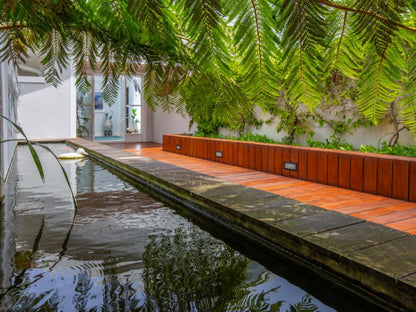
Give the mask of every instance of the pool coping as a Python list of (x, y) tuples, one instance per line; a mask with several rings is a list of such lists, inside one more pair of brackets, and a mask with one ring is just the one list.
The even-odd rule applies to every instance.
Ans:
[(359, 289), (368, 297), (382, 303), (393, 310), (416, 311), (416, 237), (412, 235), (354, 217), (314, 206), (245, 186), (144, 157), (135, 155), (106, 145), (81, 139), (68, 139), (64, 142), (72, 146), (84, 148), (90, 156), (116, 169), (131, 178), (155, 191), (183, 204), (192, 209), (208, 214), (222, 222), (227, 223), (245, 234), (256, 238), (269, 248), (275, 248), (292, 256), (298, 261), (310, 266), (316, 271), (322, 271), (335, 278), (348, 287)]

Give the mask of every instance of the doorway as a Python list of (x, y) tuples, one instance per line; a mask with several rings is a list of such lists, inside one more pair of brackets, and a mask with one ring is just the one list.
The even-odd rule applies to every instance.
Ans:
[(103, 88), (102, 84), (104, 79), (102, 75), (89, 75), (87, 78), (92, 87), (90, 91), (85, 94), (78, 89), (76, 93), (77, 103), (77, 136), (90, 140), (97, 141), (124, 141), (127, 137), (129, 141), (140, 141), (143, 130), (143, 112), (142, 77), (137, 76), (129, 77), (122, 76), (120, 79), (120, 88), (114, 103), (110, 103), (106, 102), (103, 96)]

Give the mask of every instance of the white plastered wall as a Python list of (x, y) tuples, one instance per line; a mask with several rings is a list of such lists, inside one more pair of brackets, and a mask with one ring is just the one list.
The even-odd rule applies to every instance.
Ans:
[[(362, 145), (372, 145), (377, 147), (380, 142), (388, 141), (392, 134), (393, 126), (386, 124), (362, 128), (358, 128), (350, 134), (345, 134), (340, 137), (346, 141), (346, 142), (352, 144), (354, 148), (358, 148)], [(264, 123), (259, 129), (252, 128), (248, 130), (255, 134), (265, 135), (273, 140), (280, 141), (286, 136), (285, 132), (277, 133), (276, 128), (280, 119), (276, 118), (269, 124)], [(328, 126), (321, 127), (317, 124), (309, 124), (308, 127), (315, 132), (313, 139), (324, 142), (333, 134), (333, 130)], [(413, 145), (416, 143), (412, 134), (409, 131), (405, 130), (399, 133), (400, 135), (398, 143), (404, 145)], [(266, 120), (272, 117), (271, 115), (263, 113), (261, 109), (257, 107), (255, 110), (255, 116), (259, 119)], [(307, 145), (305, 136), (303, 137), (297, 136), (295, 143), (302, 145)], [(219, 132), (224, 135), (232, 135), (237, 136), (237, 133), (223, 129)]]
[(189, 129), (189, 122), (190, 120), (188, 116), (183, 116), (174, 111), (169, 112), (165, 111), (158, 107), (154, 113), (153, 111), (153, 127), (152, 134), (153, 132), (152, 140), (153, 142), (162, 143), (164, 134), (175, 134), (194, 133), (196, 128), (195, 124)]
[(74, 78), (70, 70), (65, 70), (61, 76), (62, 82), (57, 88), (45, 82), (43, 77), (18, 76), (20, 95), (17, 110), (18, 122), (23, 128), (28, 138), (34, 140), (48, 140), (68, 138), (72, 138), (76, 136), (76, 98)]

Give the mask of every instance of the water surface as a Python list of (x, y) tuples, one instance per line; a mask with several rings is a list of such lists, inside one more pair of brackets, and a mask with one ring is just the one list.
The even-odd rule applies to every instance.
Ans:
[[(90, 160), (67, 160), (62, 162), (66, 170), (76, 195), (78, 210), (74, 209), (65, 181), (55, 160), (46, 152), (39, 150), (45, 170), (46, 183), (42, 183), (26, 148), (19, 146), (17, 157), (17, 185), (12, 202), (14, 207), (2, 207), (1, 309), (13, 311), (289, 311), (335, 311), (332, 297), (327, 304), (280, 276), (201, 228), (179, 213)], [(50, 145), (57, 154), (72, 151), (67, 145)], [(347, 299), (356, 312), (363, 308), (360, 300)], [(269, 263), (276, 263), (280, 260), (262, 258)], [(340, 293), (339, 301), (345, 300), (344, 294)], [(315, 281), (308, 281), (306, 285), (313, 285)], [(283, 267), (284, 273), (290, 269)]]

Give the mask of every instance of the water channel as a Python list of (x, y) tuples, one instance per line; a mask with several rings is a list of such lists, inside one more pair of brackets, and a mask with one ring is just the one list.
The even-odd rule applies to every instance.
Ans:
[[(154, 198), (146, 191), (127, 182), (121, 177), (89, 159), (62, 161), (76, 195), (78, 210), (74, 209), (68, 188), (56, 160), (45, 151), (38, 149), (45, 170), (46, 182), (42, 183), (26, 147), (18, 146), (15, 184), (11, 181), (1, 210), (1, 283), (0, 310), (5, 311), (373, 311), (381, 311), (359, 297), (345, 291), (335, 283), (323, 279), (315, 274), (268, 253), (238, 237), (234, 237), (216, 224), (200, 223), (201, 219), (168, 206), (163, 199)], [(56, 154), (71, 151), (70, 147), (62, 144), (49, 145)]]

